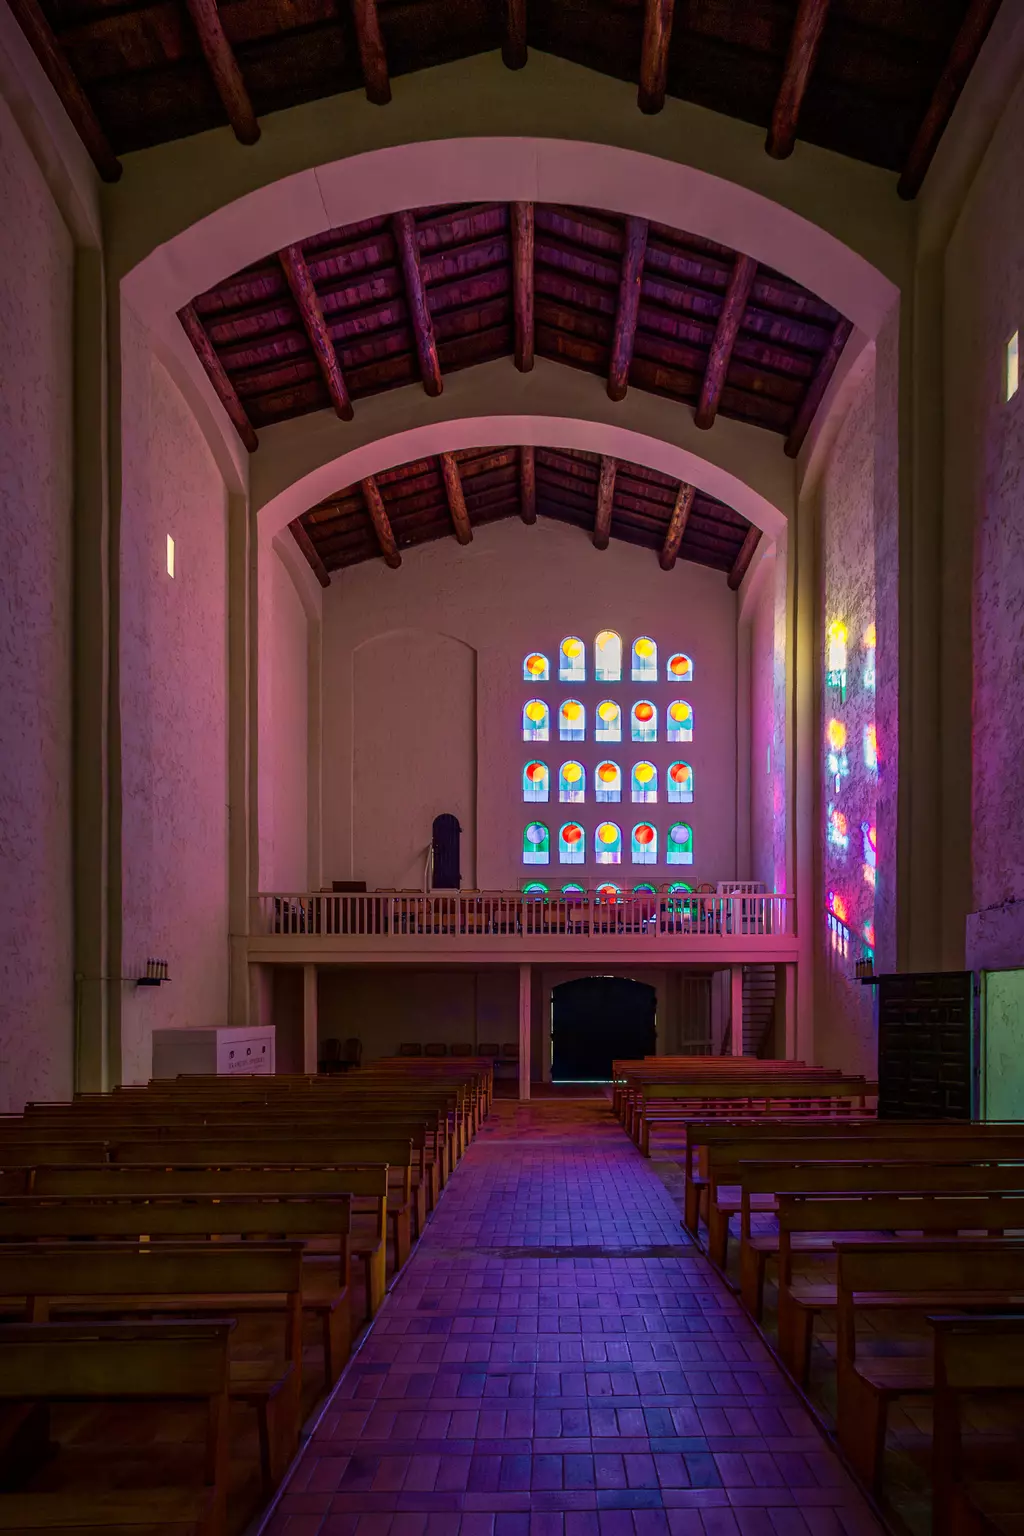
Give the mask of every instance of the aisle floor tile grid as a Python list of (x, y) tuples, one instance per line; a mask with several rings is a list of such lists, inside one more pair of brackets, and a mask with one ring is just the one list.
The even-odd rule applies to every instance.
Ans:
[(520, 1105), (499, 1102), (453, 1176), (434, 1217), (337, 1387), (264, 1530), (264, 1536), (878, 1536), (882, 1529), (738, 1305), (698, 1251), (687, 1244), (667, 1188), (627, 1140), (604, 1101)]

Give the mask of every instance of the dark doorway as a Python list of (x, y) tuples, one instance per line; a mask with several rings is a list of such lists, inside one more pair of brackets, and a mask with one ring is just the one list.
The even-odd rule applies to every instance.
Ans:
[(654, 987), (628, 979), (613, 977), (587, 977), (557, 985), (552, 992), (552, 1081), (609, 1081), (613, 1059), (636, 1059), (656, 1052), (656, 993)]

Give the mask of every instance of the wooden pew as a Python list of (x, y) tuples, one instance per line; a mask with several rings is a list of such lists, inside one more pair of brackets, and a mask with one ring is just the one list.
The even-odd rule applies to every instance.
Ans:
[[(159, 1238), (191, 1243), (203, 1238), (272, 1239), (306, 1240), (301, 1279), (303, 1313), (316, 1320), (321, 1333), (325, 1386), (331, 1388), (350, 1354), (351, 1334), (349, 1239), (352, 1195), (314, 1197), (259, 1193), (240, 1197), (220, 1189), (200, 1197), (195, 1190), (173, 1196), (154, 1179), (149, 1190), (111, 1200), (111, 1189), (102, 1187), (91, 1195), (34, 1195), (7, 1197), (0, 1200), (0, 1243), (93, 1238), (108, 1241), (121, 1237), (137, 1243)], [(310, 1242), (324, 1242), (328, 1250), (311, 1259)], [(257, 1310), (266, 1310), (265, 1300), (257, 1298)], [(236, 1304), (245, 1308), (248, 1299), (240, 1296)], [(110, 1178), (101, 1178), (100, 1185), (110, 1185)]]
[(903, 1394), (930, 1394), (934, 1385), (932, 1354), (869, 1355), (858, 1349), (857, 1318), (863, 1312), (895, 1309), (924, 1318), (934, 1312), (964, 1308), (1003, 1308), (1024, 1306), (1024, 1240), (972, 1239), (895, 1240), (883, 1243), (839, 1244), (837, 1248), (838, 1276), (837, 1337), (838, 1441), (852, 1467), (875, 1494), (880, 1486), (889, 1402)]
[(717, 1115), (760, 1114), (803, 1114), (816, 1117), (864, 1113), (867, 1097), (876, 1089), (864, 1079), (836, 1075), (774, 1074), (763, 1076), (741, 1076), (682, 1084), (657, 1082), (645, 1082), (632, 1106), (631, 1133), (643, 1156), (649, 1157), (653, 1128), (669, 1126), (684, 1130), (691, 1119), (706, 1118), (709, 1110)]
[(932, 1521), (933, 1536), (1007, 1536), (1007, 1532), (1024, 1530), (1024, 1468), (1018, 1463), (1017, 1476), (994, 1480), (991, 1468), (973, 1469), (963, 1422), (966, 1400), (974, 1396), (1011, 1393), (1024, 1396), (1024, 1314), (995, 1314), (979, 1316), (940, 1316), (928, 1318), (934, 1332), (934, 1403)]
[(25, 1321), (48, 1322), (55, 1315), (94, 1318), (124, 1316), (139, 1311), (172, 1314), (202, 1309), (204, 1315), (232, 1314), (242, 1298), (253, 1308), (258, 1297), (266, 1298), (269, 1315), (282, 1317), (281, 1349), (274, 1357), (230, 1360), (229, 1396), (254, 1408), (259, 1431), (261, 1471), (265, 1492), (275, 1487), (297, 1449), (300, 1419), (302, 1354), (302, 1244), (206, 1243), (197, 1245), (77, 1243), (0, 1244), (0, 1305), (21, 1312)]
[[(228, 1461), (228, 1346), (231, 1321), (0, 1325), (0, 1402), (50, 1404), (67, 1400), (176, 1402), (193, 1400), (204, 1409), (207, 1427), (204, 1464), (193, 1487), (180, 1485), (125, 1491), (75, 1487), (57, 1492), (7, 1491), (0, 1493), (0, 1528), (11, 1536), (48, 1531), (73, 1531), (76, 1536), (105, 1536), (111, 1530), (132, 1530), (139, 1536), (158, 1531), (181, 1536), (224, 1536), (227, 1499)], [(46, 1436), (48, 1412), (35, 1422)], [(33, 1469), (30, 1455), (25, 1470)]]

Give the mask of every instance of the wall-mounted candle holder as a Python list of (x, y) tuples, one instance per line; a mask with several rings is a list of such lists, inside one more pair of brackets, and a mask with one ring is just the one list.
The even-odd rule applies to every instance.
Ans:
[(168, 974), (168, 964), (167, 960), (147, 959), (146, 966), (146, 972), (144, 976), (137, 978), (137, 985), (149, 987), (158, 986), (165, 982), (169, 982), (170, 978)]

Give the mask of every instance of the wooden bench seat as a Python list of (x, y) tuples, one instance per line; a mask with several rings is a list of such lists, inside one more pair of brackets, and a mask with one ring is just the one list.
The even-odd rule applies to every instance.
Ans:
[[(989, 1454), (980, 1467), (964, 1423), (965, 1411), (972, 1399), (1012, 1394), (1019, 1413), (1024, 1391), (1024, 1316), (996, 1312), (986, 1316), (930, 1316), (934, 1342), (933, 1536), (1007, 1536), (1024, 1529), (1024, 1466), (1020, 1465), (1019, 1424), (1016, 1446), (1012, 1448), (1006, 1479), (995, 1480)], [(1016, 1476), (1009, 1468), (1016, 1462)]]
[(59, 1493), (25, 1489), (34, 1461), (48, 1452), (48, 1411), (36, 1420), (37, 1444), (26, 1447), (18, 1486), (0, 1491), (0, 1528), (9, 1536), (46, 1531), (73, 1531), (78, 1536), (103, 1536), (113, 1530), (180, 1536), (223, 1536), (227, 1503), (228, 1435), (227, 1399), (229, 1338), (233, 1323), (222, 1321), (109, 1324), (36, 1324), (0, 1326), (0, 1402), (49, 1405), (66, 1400), (193, 1401), (204, 1411), (206, 1445), (194, 1486), (149, 1487), (130, 1491), (73, 1488)]

